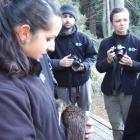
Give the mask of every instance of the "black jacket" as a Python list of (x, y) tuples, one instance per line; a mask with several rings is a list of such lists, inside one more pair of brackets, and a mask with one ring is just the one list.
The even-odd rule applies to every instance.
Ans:
[(40, 59), (40, 63), (42, 67), (42, 71), (41, 72), (40, 77), (45, 84), (48, 85), (48, 83), (51, 87), (52, 91), (53, 94), (55, 89), (55, 88), (57, 84), (57, 82), (55, 78), (54, 79), (54, 75), (52, 69), (50, 57), (49, 58), (48, 54), (44, 54), (42, 58)]
[[(84, 33), (78, 32), (76, 26), (73, 27), (73, 32), (70, 34), (64, 34), (62, 29), (55, 42), (56, 45), (55, 48), (55, 51), (50, 54), (50, 58), (52, 59), (52, 63), (54, 75), (58, 83), (58, 86), (65, 87), (69, 87), (69, 85), (74, 86), (78, 86), (84, 84), (89, 78), (91, 67), (95, 62), (96, 57), (97, 53), (94, 47), (93, 41), (86, 35)], [(85, 67), (85, 71), (75, 72), (70, 68), (64, 68), (59, 66), (59, 61), (65, 56), (70, 54), (74, 55), (81, 59)]]
[[(119, 38), (119, 44), (122, 44), (120, 45), (125, 46), (127, 54), (130, 56), (133, 61), (133, 66), (131, 67), (127, 66), (123, 66), (122, 77), (121, 75), (122, 90), (125, 94), (129, 95), (133, 93), (136, 83), (137, 77), (137, 73), (140, 72), (140, 38), (137, 37), (129, 33), (128, 34), (128, 35), (120, 37)], [(119, 37), (114, 33), (112, 36), (105, 39), (101, 42), (98, 54), (96, 66), (97, 70), (101, 73), (105, 73), (105, 74), (101, 87), (102, 92), (107, 95), (112, 95), (113, 87), (114, 76), (113, 73), (113, 64), (109, 64), (107, 61), (107, 52), (111, 47), (116, 45), (116, 37)]]
[(134, 93), (130, 107), (126, 122), (124, 131), (123, 140), (140, 140), (140, 78), (139, 76), (137, 83)]
[(58, 121), (58, 117), (54, 97), (48, 80), (44, 82), (48, 82), (48, 84), (43, 84), (41, 80), (36, 74), (37, 73), (32, 73), (26, 77), (22, 79), (16, 79), (10, 80), (5, 77), (1, 71), (0, 74), (0, 113), (1, 111), (0, 120), (0, 140), (65, 140), (64, 130), (63, 130), (62, 126), (59, 125)]

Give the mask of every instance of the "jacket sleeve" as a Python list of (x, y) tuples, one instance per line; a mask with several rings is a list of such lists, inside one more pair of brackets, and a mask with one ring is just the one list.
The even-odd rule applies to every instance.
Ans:
[(104, 40), (103, 40), (100, 45), (99, 48), (98, 56), (97, 57), (96, 68), (100, 73), (107, 72), (109, 70), (111, 70), (109, 69), (113, 67), (113, 65), (108, 63), (107, 60), (107, 51), (106, 47), (107, 49), (106, 45), (107, 45)]
[(137, 72), (140, 72), (140, 48), (138, 49), (137, 60), (133, 60), (132, 58), (133, 63), (133, 67), (132, 65), (131, 69)]
[(132, 71), (139, 72), (140, 72), (140, 38), (137, 37), (136, 39), (131, 41), (132, 42), (135, 42), (133, 44), (135, 45), (133, 46), (134, 45), (130, 46), (133, 48), (129, 48), (128, 52), (129, 51), (128, 53), (130, 54), (128, 54), (131, 58), (133, 62), (133, 63), (132, 67), (128, 66), (126, 66), (126, 68)]
[(90, 70), (93, 65), (95, 64), (97, 56), (97, 52), (94, 45), (93, 40), (92, 40), (87, 36), (85, 36), (86, 40), (85, 47), (86, 45), (85, 57), (83, 63), (85, 67), (86, 70)]
[(140, 62), (136, 61), (133, 60), (133, 63), (132, 70), (134, 70), (138, 72), (140, 72)]
[(137, 81), (137, 83), (134, 93), (134, 95), (133, 95), (130, 107), (127, 118), (124, 131), (123, 140), (135, 140), (137, 139), (135, 138), (140, 139), (139, 132), (140, 128), (139, 130), (140, 126), (140, 118), (139, 120), (140, 116), (140, 93), (139, 95), (140, 87), (140, 76)]
[(25, 95), (26, 94), (18, 90), (12, 89), (6, 89), (2, 88), (1, 90), (0, 88), (0, 113), (1, 111), (0, 120), (0, 140), (36, 140), (35, 136), (35, 132), (33, 124), (33, 121), (30, 112), (31, 112), (30, 109), (28, 102), (23, 95)]
[(52, 68), (52, 69), (59, 70), (63, 69), (64, 68), (59, 65), (60, 60), (56, 54), (55, 50), (54, 52), (48, 52), (49, 60), (51, 64)]
[(56, 59), (52, 58), (54, 59), (50, 59), (51, 64), (53, 69), (57, 70), (61, 69), (59, 70), (63, 69), (63, 67), (59, 65), (60, 59)]

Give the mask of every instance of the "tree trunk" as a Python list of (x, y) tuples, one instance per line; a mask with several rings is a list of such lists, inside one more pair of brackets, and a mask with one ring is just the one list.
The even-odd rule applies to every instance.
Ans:
[(83, 11), (87, 11), (84, 13), (86, 13), (87, 21), (87, 25), (92, 33), (96, 36), (96, 13), (95, 9), (97, 9), (93, 6), (95, 6), (93, 0), (83, 0), (81, 1), (82, 5)]
[(107, 22), (107, 36), (110, 36), (111, 32), (110, 19), (110, 5), (109, 0), (106, 0), (106, 5), (107, 9), (106, 10), (107, 14), (106, 12), (107, 18), (106, 17)]
[(89, 26), (92, 33), (96, 36), (96, 15), (95, 6), (92, 0), (89, 0), (89, 6), (90, 4), (89, 9)]
[(106, 21), (107, 21), (106, 18), (106, 0), (103, 0), (103, 11), (102, 22), (103, 36), (106, 37), (107, 36), (107, 32)]
[(114, 10), (114, 4), (115, 6), (114, 0), (110, 0), (110, 8), (111, 12), (113, 8)]
[(124, 7), (124, 0), (114, 0), (114, 7), (117, 8)]

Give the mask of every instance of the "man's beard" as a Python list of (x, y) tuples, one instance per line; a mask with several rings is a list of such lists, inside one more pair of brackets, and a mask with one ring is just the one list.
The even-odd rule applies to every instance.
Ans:
[(63, 28), (67, 30), (71, 29), (71, 28), (74, 26), (70, 24), (67, 26), (68, 23), (67, 23), (63, 25)]

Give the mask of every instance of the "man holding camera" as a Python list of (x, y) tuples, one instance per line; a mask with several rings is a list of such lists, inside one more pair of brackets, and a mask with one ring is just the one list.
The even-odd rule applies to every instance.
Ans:
[(105, 75), (101, 86), (101, 89), (104, 94), (104, 99), (105, 105), (111, 125), (112, 125), (113, 133), (114, 140), (121, 140), (123, 134), (125, 121), (127, 117), (128, 112), (131, 101), (131, 98), (134, 91), (137, 79), (137, 74), (140, 70), (140, 38), (136, 36), (131, 34), (128, 30), (129, 26), (129, 13), (127, 9), (125, 8), (116, 8), (111, 11), (110, 19), (111, 23), (114, 30), (113, 35), (105, 39), (101, 42), (97, 59), (96, 67), (97, 69), (100, 73), (104, 73), (105, 71)]
[(95, 62), (97, 53), (94, 47), (93, 41), (86, 35), (85, 34), (78, 31), (77, 32), (77, 27), (75, 23), (76, 19), (76, 11), (72, 5), (68, 5), (66, 4), (61, 7), (63, 26), (57, 38), (56, 39), (55, 51), (49, 54), (51, 59), (52, 59), (52, 63), (54, 75), (58, 83), (58, 86), (56, 90), (57, 97), (62, 99), (63, 100), (68, 103), (79, 104), (77, 105), (86, 111), (90, 111), (91, 99), (91, 87), (90, 89), (91, 84), (89, 79), (91, 68)]

